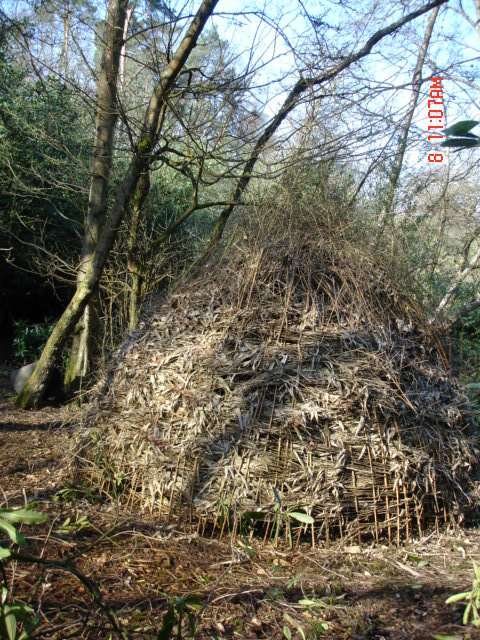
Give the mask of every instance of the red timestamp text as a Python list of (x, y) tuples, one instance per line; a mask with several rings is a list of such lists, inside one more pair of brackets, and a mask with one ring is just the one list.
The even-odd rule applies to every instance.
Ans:
[[(432, 77), (431, 80), (430, 90), (428, 104), (428, 120), (429, 118), (428, 132), (438, 130), (442, 130), (444, 127), (443, 118), (444, 120), (444, 110), (442, 77)], [(430, 153), (427, 160), (431, 163), (442, 163), (444, 157), (442, 153)], [(435, 139), (443, 139), (444, 136), (437, 132), (428, 135), (428, 141)]]

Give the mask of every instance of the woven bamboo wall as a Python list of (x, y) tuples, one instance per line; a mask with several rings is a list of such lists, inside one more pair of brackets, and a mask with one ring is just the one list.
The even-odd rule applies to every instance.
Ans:
[(400, 540), (461, 518), (476, 505), (473, 475), (478, 461), (477, 438), (468, 402), (444, 370), (441, 351), (417, 312), (402, 300), (375, 267), (359, 256), (344, 258), (330, 247), (303, 241), (293, 247), (281, 243), (250, 252), (219, 266), (207, 279), (195, 281), (160, 304), (145, 322), (144, 328), (122, 346), (108, 384), (87, 416), (80, 445), (92, 482), (102, 482), (104, 490), (122, 487), (125, 504), (139, 506), (164, 520), (185, 524), (204, 534), (217, 535), (256, 523), (256, 531), (270, 537), (282, 512), (285, 525), (290, 511), (300, 510), (314, 517), (314, 524), (305, 524), (301, 531), (315, 542), (332, 538)]

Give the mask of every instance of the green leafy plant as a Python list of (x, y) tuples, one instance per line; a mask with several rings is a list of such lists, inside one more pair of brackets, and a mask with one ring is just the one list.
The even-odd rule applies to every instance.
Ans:
[(301, 524), (314, 524), (314, 518), (303, 511), (304, 507), (299, 506), (289, 509), (284, 509), (279, 493), (275, 487), (272, 488), (276, 499), (276, 503), (274, 506), (275, 521), (273, 531), (274, 543), (277, 544), (281, 529), (283, 524), (286, 528), (286, 531), (290, 548), (293, 548), (292, 529), (292, 521), (298, 522)]
[(297, 572), (291, 579), (286, 582), (286, 588), (289, 589), (296, 586), (297, 583), (301, 580), (302, 576), (301, 572)]
[(76, 486), (70, 486), (59, 490), (54, 495), (52, 499), (55, 502), (65, 503), (65, 504), (77, 501), (82, 499), (91, 504), (95, 503), (99, 498), (90, 487)]
[(279, 586), (275, 585), (267, 589), (265, 593), (264, 599), (267, 601), (274, 602), (279, 601), (284, 599), (284, 590)]
[(411, 552), (407, 553), (408, 558), (411, 562), (416, 564), (420, 568), (428, 565), (428, 561), (422, 558), (416, 554)]
[[(101, 534), (103, 533), (90, 521), (86, 515), (80, 515), (78, 511), (75, 512), (75, 518), (67, 517), (63, 523), (56, 530), (57, 533), (64, 534), (79, 534), (82, 530), (87, 529), (92, 529), (96, 531)], [(112, 540), (113, 544), (118, 545)]]
[[(119, 622), (115, 612), (104, 599), (97, 585), (71, 563), (71, 559), (53, 560), (32, 555), (12, 549), (12, 543), (22, 547), (26, 546), (26, 540), (14, 524), (40, 524), (47, 520), (48, 516), (27, 506), (23, 509), (5, 510), (0, 510), (0, 530), (7, 534), (10, 544), (8, 548), (0, 544), (0, 575), (3, 579), (3, 586), (0, 581), (0, 640), (27, 640), (32, 637), (33, 630), (38, 626), (40, 619), (39, 615), (32, 617), (34, 611), (28, 606), (22, 603), (9, 602), (9, 594), (4, 563), (11, 560), (21, 562), (50, 567), (73, 574), (89, 592), (93, 601), (106, 615), (115, 631), (116, 636), (121, 640), (126, 640), (123, 626)], [(74, 531), (89, 526), (98, 531), (84, 516), (79, 517), (77, 513), (75, 522), (71, 523), (69, 518), (63, 525), (68, 529), (72, 526)], [(24, 626), (19, 631), (19, 624)]]
[(469, 623), (477, 627), (480, 627), (480, 568), (475, 561), (473, 562), (474, 576), (472, 583), (472, 589), (469, 591), (456, 594), (449, 597), (446, 601), (447, 604), (466, 601), (466, 605), (463, 616), (463, 624), (466, 625)]
[[(39, 616), (34, 616), (34, 610), (27, 605), (22, 603), (12, 604), (7, 604), (8, 590), (3, 584), (0, 591), (1, 595), (0, 637), (10, 640), (26, 640), (32, 637), (32, 633), (40, 621)], [(18, 623), (23, 624), (23, 629), (18, 635)]]
[(223, 529), (225, 524), (226, 524), (228, 530), (230, 533), (231, 510), (228, 503), (228, 500), (222, 498), (219, 503), (220, 511), (219, 527)]
[(68, 516), (60, 527), (55, 531), (58, 533), (72, 533), (77, 534), (84, 529), (92, 526), (86, 515), (80, 516), (77, 511), (74, 520)]
[(443, 130), (443, 133), (447, 136), (447, 140), (441, 143), (441, 147), (452, 147), (459, 151), (462, 148), (472, 148), (480, 145), (480, 137), (471, 133), (471, 129), (478, 125), (479, 121), (468, 120), (461, 121)]
[[(102, 470), (103, 479), (100, 482), (100, 487), (99, 491), (100, 495), (104, 491), (111, 497), (109, 498), (118, 499), (123, 493), (128, 485), (125, 478), (117, 469), (113, 461), (109, 460), (107, 457), (100, 455), (95, 458), (94, 462), (95, 466)], [(104, 490), (104, 484), (108, 488)]]
[(23, 320), (14, 321), (14, 326), (15, 336), (13, 342), (13, 348), (15, 357), (20, 360), (25, 361), (35, 361), (39, 356), (54, 327), (54, 322), (49, 318), (45, 318), (43, 323), (34, 324), (30, 324)]
[[(0, 566), (3, 583), (0, 588), (0, 638), (7, 640), (26, 640), (31, 637), (32, 632), (39, 623), (40, 617), (34, 615), (34, 610), (26, 604), (9, 602), (9, 592), (3, 564), (11, 558), (12, 554), (10, 549), (0, 544)], [(15, 525), (39, 524), (45, 522), (48, 518), (44, 513), (26, 508), (11, 510), (0, 510), (0, 530), (6, 534), (11, 542), (22, 547), (26, 546), (25, 538)], [(24, 629), (19, 629), (20, 624)]]
[[(25, 546), (26, 542), (23, 536), (13, 524), (39, 524), (44, 522), (49, 518), (44, 513), (27, 508), (22, 509), (6, 510), (0, 510), (0, 530), (4, 531), (12, 542), (21, 546)], [(10, 555), (10, 550), (0, 546), (0, 559), (7, 559)]]
[[(328, 623), (319, 617), (317, 610), (326, 606), (322, 600), (312, 600), (304, 599), (297, 602), (304, 607), (304, 613), (307, 612), (310, 614), (311, 618), (308, 623), (308, 628), (306, 628), (296, 620), (293, 619), (288, 613), (284, 613), (284, 618), (286, 622), (295, 627), (302, 640), (317, 640), (325, 635), (329, 628)], [(288, 640), (292, 639), (292, 632), (290, 627), (286, 625), (283, 628), (284, 637)]]
[[(180, 640), (185, 637), (193, 637), (195, 633), (195, 620), (192, 611), (199, 608), (199, 597), (195, 595), (189, 594), (185, 596), (173, 598), (169, 600), (167, 612), (165, 614), (162, 621), (162, 626), (156, 640), (170, 640), (173, 638)], [(182, 628), (185, 618), (187, 622), (187, 635), (184, 637)], [(176, 633), (174, 636), (174, 628), (176, 625)]]

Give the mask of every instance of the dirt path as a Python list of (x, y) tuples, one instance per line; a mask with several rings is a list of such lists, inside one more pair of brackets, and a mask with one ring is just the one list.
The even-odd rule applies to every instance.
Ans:
[[(195, 534), (175, 530), (133, 512), (126, 513), (118, 505), (86, 487), (71, 487), (65, 473), (72, 439), (71, 412), (64, 408), (19, 412), (8, 399), (9, 389), (3, 384), (0, 402), (0, 473), (1, 507), (22, 505), (26, 497), (49, 515), (48, 524), (23, 530), (28, 535), (29, 552), (62, 561), (74, 556), (73, 564), (95, 582), (124, 630), (124, 638), (157, 638), (170, 598), (192, 594), (199, 600), (191, 610), (195, 625), (195, 639), (260, 638), (280, 639), (287, 637), (290, 629), (292, 638), (329, 638), (363, 640), (432, 639), (437, 634), (457, 640), (480, 638), (479, 630), (462, 626), (462, 605), (445, 605), (446, 596), (468, 589), (473, 576), (472, 560), (480, 560), (480, 530), (474, 529), (433, 536), (399, 549), (382, 545), (312, 550), (305, 546), (293, 551), (254, 541), (202, 539)], [(42, 573), (32, 564), (19, 564), (8, 568), (10, 594), (15, 601), (27, 601), (42, 612), (36, 637), (60, 640), (68, 638), (108, 639), (112, 634), (108, 616), (92, 603), (91, 596), (73, 575), (51, 567)], [(189, 637), (185, 626), (182, 637)]]

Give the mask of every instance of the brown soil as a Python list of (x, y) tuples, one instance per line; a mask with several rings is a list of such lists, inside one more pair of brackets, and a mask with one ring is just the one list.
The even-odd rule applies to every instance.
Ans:
[[(19, 506), (27, 499), (49, 515), (48, 524), (25, 528), (29, 553), (63, 562), (67, 559), (98, 586), (110, 612), (116, 616), (125, 638), (157, 638), (170, 598), (193, 594), (199, 598), (193, 612), (196, 639), (256, 638), (283, 639), (285, 626), (291, 629), (292, 638), (301, 638), (300, 626), (306, 638), (367, 639), (428, 639), (441, 635), (457, 639), (480, 638), (478, 629), (462, 626), (463, 605), (445, 605), (447, 596), (469, 589), (473, 578), (472, 560), (480, 560), (480, 529), (473, 529), (436, 533), (400, 548), (392, 546), (366, 545), (313, 550), (305, 544), (292, 551), (284, 542), (277, 548), (256, 538), (232, 541), (225, 530), (221, 539), (200, 538), (197, 534), (158, 524), (133, 512), (125, 513), (115, 502), (87, 487), (71, 488), (66, 472), (72, 435), (72, 409), (57, 408), (31, 412), (18, 411), (8, 399), (9, 390), (3, 384), (0, 405), (0, 474), (1, 508)], [(72, 573), (50, 566), (43, 567), (22, 563), (6, 563), (11, 600), (28, 602), (40, 611), (41, 620), (34, 637), (62, 640), (69, 638), (109, 639), (117, 637), (108, 620), (108, 615), (92, 601), (91, 595)], [(182, 637), (189, 637), (186, 625)]]

